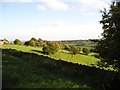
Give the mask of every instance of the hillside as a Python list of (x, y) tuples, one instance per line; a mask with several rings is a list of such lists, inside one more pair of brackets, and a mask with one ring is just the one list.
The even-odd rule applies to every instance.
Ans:
[[(87, 88), (96, 89), (98, 88), (103, 89), (112, 87), (112, 85), (110, 87), (109, 84), (114, 84), (113, 83), (109, 81), (112, 81), (117, 73), (115, 74), (114, 72), (102, 70), (98, 68), (85, 66), (84, 65), (80, 65), (76, 63), (67, 62), (61, 59), (57, 60), (53, 59), (52, 58), (42, 54), (39, 52), (36, 53), (35, 50), (41, 50), (41, 48), (39, 49), (34, 47), (16, 46), (5, 46), (1, 48), (3, 52), (2, 54), (3, 74), (3, 88), (45, 88)], [(33, 50), (35, 51), (31, 51), (31, 49)]]
[(90, 46), (90, 45), (94, 46), (96, 44), (97, 40), (96, 41), (94, 40), (65, 40), (60, 42), (71, 45), (80, 46)]

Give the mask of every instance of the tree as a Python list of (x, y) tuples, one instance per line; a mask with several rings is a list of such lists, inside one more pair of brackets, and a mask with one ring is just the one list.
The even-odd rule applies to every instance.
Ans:
[(43, 47), (43, 53), (46, 54), (53, 54), (59, 50), (59, 49), (56, 43), (54, 42), (47, 41), (46, 44), (47, 45)]
[(29, 41), (25, 41), (24, 45), (29, 46)]
[(48, 46), (44, 46), (43, 49), (42, 49), (44, 54), (53, 54), (53, 52), (52, 48), (51, 48)]
[(23, 45), (23, 42), (18, 39), (15, 39), (14, 42), (14, 44), (19, 45)]
[(7, 39), (3, 39), (3, 41), (4, 45), (10, 44), (9, 43), (9, 41)]
[(37, 39), (33, 37), (32, 36), (31, 40), (36, 41), (37, 41)]
[(82, 50), (84, 54), (88, 55), (90, 52), (91, 51), (87, 48), (83, 48)]
[(30, 40), (29, 43), (30, 46), (37, 46), (34, 44), (36, 44), (34, 40)]
[(41, 47), (45, 45), (45, 42), (41, 39), (39, 38), (36, 43), (36, 46)]
[(63, 44), (65, 50), (69, 50), (70, 48), (71, 47), (67, 44)]
[(104, 59), (102, 60), (103, 62), (106, 61), (110, 64), (114, 64), (116, 67), (120, 67), (120, 50), (119, 52), (120, 48), (120, 1), (116, 1), (112, 3), (110, 7), (110, 9), (108, 12), (105, 8), (104, 11), (100, 11), (102, 12), (102, 20), (99, 22), (102, 24), (103, 32), (102, 34), (103, 38), (99, 41), (97, 46), (97, 50), (99, 53), (99, 55)]
[(79, 48), (78, 48), (75, 46), (70, 46), (69, 51), (70, 53), (75, 55), (76, 54), (80, 53)]

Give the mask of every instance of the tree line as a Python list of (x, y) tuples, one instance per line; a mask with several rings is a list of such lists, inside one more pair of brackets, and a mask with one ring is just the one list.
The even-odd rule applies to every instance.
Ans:
[(76, 55), (74, 54), (80, 54), (81, 52), (85, 55), (87, 55), (91, 52), (92, 52), (96, 51), (92, 48), (92, 49), (78, 47), (74, 45), (71, 45), (63, 43), (59, 41), (49, 41), (43, 40), (39, 38), (40, 39), (37, 39), (33, 37), (33, 38), (30, 39), (30, 40), (23, 42), (21, 40), (17, 39), (14, 40), (14, 44), (17, 45), (34, 46), (32, 47), (42, 47), (42, 50), (44, 54), (53, 54), (57, 52), (59, 50), (66, 50), (70, 52), (70, 54)]

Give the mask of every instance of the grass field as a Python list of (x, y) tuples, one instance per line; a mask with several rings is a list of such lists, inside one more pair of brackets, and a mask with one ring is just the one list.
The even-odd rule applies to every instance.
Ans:
[(115, 75), (114, 72), (102, 70), (98, 68), (93, 67), (89, 67), (89, 65), (93, 63), (96, 64), (96, 63), (98, 59), (90, 55), (86, 56), (86, 55), (79, 54), (72, 56), (69, 53), (69, 52), (61, 50), (56, 53), (52, 55), (46, 55), (42, 54), (42, 48), (34, 47), (23, 46), (11, 45), (6, 45), (8, 46), (4, 46), (0, 47), (1, 48), (2, 48), (2, 73), (3, 78), (2, 80), (3, 84), (3, 88), (89, 88), (93, 90), (96, 89), (100, 88), (104, 89), (107, 87), (112, 87), (108, 85), (112, 83), (108, 81), (114, 80), (113, 79)]
[[(86, 55), (79, 54), (73, 55), (69, 54), (69, 52), (64, 50), (59, 50), (57, 53), (49, 55), (44, 55), (46, 56), (53, 58), (57, 60), (61, 59), (68, 62), (78, 63), (79, 64), (86, 65), (90, 66), (92, 64), (96, 64), (98, 60), (99, 61), (100, 60), (92, 56), (94, 54)], [(8, 45), (6, 46), (1, 47), (4, 48), (9, 48), (19, 50), (25, 52), (35, 53), (39, 55), (43, 55), (41, 52), (42, 52), (42, 46), (41, 48), (39, 47), (22, 46), (12, 45)]]

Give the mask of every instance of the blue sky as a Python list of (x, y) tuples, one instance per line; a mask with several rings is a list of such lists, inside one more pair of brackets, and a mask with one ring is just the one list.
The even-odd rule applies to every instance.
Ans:
[(16, 38), (18, 38), (22, 40), (28, 40), (32, 37), (39, 38), (41, 38), (45, 40), (64, 40), (87, 39), (94, 39), (99, 38), (102, 32), (102, 27), (99, 23), (99, 22), (101, 19), (101, 15), (99, 10), (101, 10), (104, 8), (105, 8), (109, 9), (110, 1), (111, 0), (1, 0), (0, 5), (0, 26), (3, 26), (1, 27), (0, 28), (0, 39), (1, 39), (5, 38), (9, 40), (13, 40)]

